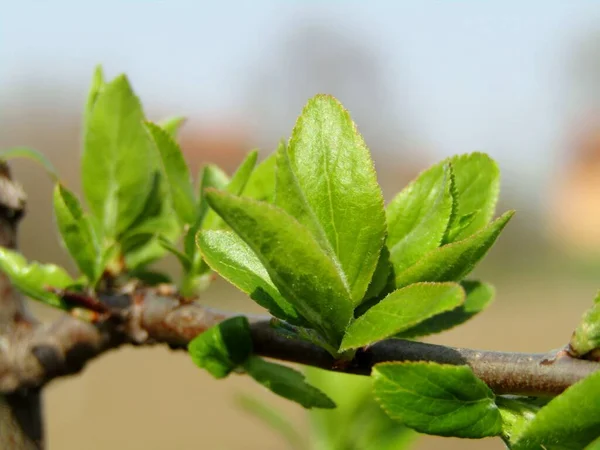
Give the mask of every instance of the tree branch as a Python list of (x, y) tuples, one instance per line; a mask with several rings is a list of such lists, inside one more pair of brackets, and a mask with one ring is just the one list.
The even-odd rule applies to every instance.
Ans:
[[(128, 294), (102, 296), (101, 300), (110, 312), (110, 318), (95, 325), (66, 315), (55, 323), (31, 326), (26, 333), (21, 332), (17, 335), (7, 334), (7, 343), (0, 348), (0, 392), (13, 392), (19, 389), (40, 387), (57, 377), (78, 373), (88, 361), (109, 350), (124, 344), (142, 345), (167, 344), (172, 348), (185, 348), (192, 338), (232, 315), (207, 308), (197, 303), (182, 303), (175, 293), (163, 292), (159, 289), (141, 289)], [(344, 372), (368, 375), (375, 364), (388, 361), (426, 361), (457, 365), (467, 364), (495, 393), (542, 396), (553, 396), (600, 368), (599, 363), (574, 358), (562, 351), (542, 354), (506, 353), (465, 349), (394, 339), (386, 340), (359, 351), (350, 363), (337, 361), (323, 349), (309, 343), (285, 337), (272, 328), (268, 317), (250, 317), (254, 351), (262, 356)]]

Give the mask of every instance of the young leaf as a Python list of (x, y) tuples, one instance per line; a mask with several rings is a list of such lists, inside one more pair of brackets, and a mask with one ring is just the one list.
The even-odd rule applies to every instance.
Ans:
[(396, 275), (396, 287), (400, 288), (416, 282), (427, 281), (459, 281), (472, 271), (475, 266), (487, 252), (496, 240), (502, 230), (514, 214), (514, 211), (509, 211), (497, 219), (485, 228), (468, 238), (454, 243), (445, 245), (429, 252), (411, 267)]
[(573, 385), (560, 395), (553, 399), (536, 414), (524, 431), (514, 438), (511, 448), (515, 450), (526, 450), (544, 448), (548, 450), (572, 450), (581, 449), (600, 437), (600, 372), (595, 372)]
[(390, 417), (422, 433), (465, 438), (480, 438), (499, 435), (502, 430), (502, 422), (499, 410), (494, 402), (495, 397), (492, 391), (480, 380), (476, 377), (468, 366), (454, 366), (423, 362), (411, 362), (397, 363), (378, 363), (373, 370), (375, 396), (380, 405)]
[(364, 298), (364, 300), (372, 299), (384, 294), (392, 273), (392, 267), (389, 259), (390, 257), (389, 251), (385, 245), (382, 248), (376, 268)]
[(176, 257), (182, 266), (185, 271), (189, 271), (191, 267), (192, 263), (191, 259), (186, 255), (177, 249), (175, 245), (165, 236), (159, 234), (157, 237), (158, 242), (163, 248)]
[(296, 425), (287, 420), (283, 413), (269, 406), (263, 401), (257, 398), (245, 395), (241, 395), (237, 397), (237, 402), (242, 409), (261, 420), (261, 421), (280, 434), (285, 440), (291, 449), (296, 450), (306, 450), (305, 440), (302, 434), (296, 430)]
[(169, 188), (174, 210), (181, 224), (190, 224), (194, 223), (196, 216), (196, 202), (189, 170), (179, 146), (167, 132), (157, 125), (147, 121), (145, 125), (160, 154), (167, 182)]
[(151, 141), (143, 126), (144, 117), (140, 103), (134, 94), (125, 76), (120, 76), (106, 85), (99, 93), (86, 125), (82, 161), (83, 189), (87, 203), (95, 216), (99, 219), (106, 237), (116, 237), (129, 227), (141, 212), (150, 189), (156, 162), (155, 150)]
[(64, 244), (67, 249), (81, 271), (88, 279), (93, 284), (97, 280), (103, 267), (99, 267), (100, 251), (98, 240), (89, 218), (84, 214), (78, 199), (73, 194), (60, 184), (56, 184), (54, 191), (54, 211), (58, 227)]
[(503, 396), (497, 396), (496, 403), (499, 408), (503, 423), (502, 438), (510, 449), (510, 443), (527, 428), (541, 407), (542, 405), (536, 404), (537, 397), (532, 402), (529, 397)]
[(395, 337), (409, 339), (441, 332), (452, 328), (465, 322), (486, 308), (492, 302), (495, 292), (493, 286), (487, 283), (476, 281), (462, 281), (461, 284), (466, 294), (466, 299), (463, 304), (452, 310), (438, 314), (396, 335)]
[(189, 343), (188, 351), (192, 359), (197, 366), (205, 369), (217, 379), (224, 378), (232, 371), (245, 362), (252, 353), (252, 342), (249, 323), (246, 317), (237, 316), (226, 320), (200, 334)]
[(86, 120), (88, 119), (92, 111), (101, 89), (103, 88), (105, 84), (103, 70), (101, 65), (97, 65), (94, 71), (91, 88), (87, 99), (85, 111)]
[(49, 264), (41, 264), (34, 262), (29, 264), (21, 254), (0, 246), (0, 270), (6, 273), (12, 284), (24, 294), (49, 305), (63, 309), (67, 309), (66, 303), (55, 294), (47, 290), (50, 287), (61, 289), (69, 286), (75, 284), (75, 281), (67, 274), (65, 270), (55, 265)]
[(353, 322), (348, 328), (341, 344), (340, 351), (362, 347), (392, 336), (413, 326), (439, 313), (453, 309), (463, 303), (465, 296), (463, 289), (456, 283), (417, 283), (393, 292), (386, 297)]
[(276, 153), (273, 153), (260, 163), (252, 173), (244, 190), (243, 195), (250, 198), (271, 203), (274, 201), (275, 189), (275, 179), (276, 157)]
[(296, 123), (287, 149), (280, 147), (277, 158), (276, 204), (293, 216), (310, 230), (327, 254), (332, 255), (345, 274), (345, 281), (349, 288), (354, 307), (362, 301), (376, 267), (385, 236), (386, 228), (383, 199), (369, 151), (348, 113), (338, 101), (331, 96), (319, 95), (309, 101)]
[(328, 342), (337, 346), (341, 340), (343, 333), (353, 314), (353, 308), (347, 291), (337, 269), (307, 229), (284, 211), (272, 205), (218, 191), (211, 190), (206, 193), (209, 204), (246, 243), (256, 255), (266, 269), (269, 276), (284, 298), (309, 322), (327, 338)]
[[(238, 168), (225, 188), (226, 191), (233, 194), (238, 195), (242, 194), (255, 166), (258, 154), (257, 151), (251, 151)], [(214, 211), (208, 210), (202, 224), (202, 229), (218, 229), (223, 228), (224, 222)]]
[(272, 315), (295, 325), (304, 326), (308, 325), (291, 304), (283, 298), (271, 280), (266, 270), (259, 259), (245, 243), (238, 236), (231, 232), (216, 230), (207, 230), (198, 233), (198, 244), (206, 262), (212, 269), (241, 290), (246, 293), (260, 305), (268, 310)]
[(181, 126), (186, 122), (186, 118), (181, 116), (177, 116), (170, 118), (166, 119), (158, 123), (158, 125), (174, 139), (175, 139)]
[(8, 149), (0, 151), (0, 161), (7, 161), (16, 158), (26, 158), (34, 161), (41, 165), (45, 169), (48, 174), (54, 181), (58, 181), (58, 175), (56, 170), (50, 161), (41, 152), (25, 147), (16, 147)]
[(596, 297), (594, 304), (583, 316), (581, 322), (576, 329), (571, 338), (570, 345), (570, 349), (571, 353), (577, 356), (582, 356), (595, 349), (600, 347), (600, 291)]
[(307, 383), (303, 374), (289, 367), (265, 361), (261, 358), (256, 356), (250, 356), (246, 361), (243, 366), (247, 373), (258, 382), (268, 389), (278, 395), (293, 401), (308, 409), (313, 408), (323, 408), (328, 409), (335, 408), (335, 403), (321, 391)]
[(447, 229), (452, 210), (453, 201), (451, 193), (451, 177), (449, 164), (440, 163), (425, 171), (414, 181), (398, 194), (387, 207), (387, 219), (388, 227), (387, 246), (390, 252), (390, 259), (396, 273), (400, 273), (420, 259), (423, 255), (439, 246)]
[(454, 177), (454, 184), (455, 190), (458, 195), (456, 199), (456, 209), (453, 222), (449, 226), (446, 242), (453, 242), (467, 238), (487, 225), (493, 216), (499, 192), (500, 180), (500, 173), (497, 164), (487, 154), (476, 152), (475, 153), (460, 155), (450, 158)]

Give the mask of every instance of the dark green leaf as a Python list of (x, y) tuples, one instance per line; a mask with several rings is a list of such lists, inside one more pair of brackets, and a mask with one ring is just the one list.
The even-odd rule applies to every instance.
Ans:
[(547, 450), (575, 450), (582, 449), (600, 436), (600, 372), (595, 372), (570, 387), (560, 395), (553, 399), (539, 411), (522, 433), (514, 437), (511, 448), (515, 450), (526, 450), (543, 448)]
[(582, 356), (593, 350), (600, 347), (600, 291), (596, 296), (593, 307), (585, 312), (580, 323), (571, 337), (570, 346), (571, 353), (577, 356)]
[(103, 268), (99, 266), (101, 252), (98, 241), (89, 218), (84, 213), (78, 200), (73, 194), (60, 184), (56, 184), (54, 191), (54, 211), (58, 227), (64, 244), (67, 249), (81, 271), (88, 279), (90, 283), (94, 284), (100, 275)]
[(140, 104), (133, 92), (126, 77), (120, 76), (106, 85), (99, 93), (86, 125), (82, 163), (83, 190), (89, 207), (102, 225), (103, 235), (110, 238), (118, 236), (131, 225), (141, 212), (151, 187), (154, 169), (156, 165), (156, 151), (143, 125), (144, 115)]
[(486, 226), (493, 216), (499, 192), (500, 182), (500, 174), (497, 164), (487, 154), (476, 152), (475, 153), (460, 155), (450, 158), (454, 177), (455, 191), (459, 195), (456, 199), (457, 205), (453, 221), (449, 226), (446, 243), (465, 239)]
[(224, 378), (232, 371), (245, 362), (252, 353), (252, 343), (249, 324), (247, 318), (242, 316), (237, 316), (226, 320), (200, 334), (189, 343), (188, 351), (192, 359), (197, 366), (205, 369), (216, 378)]
[(207, 230), (198, 233), (198, 244), (207, 263), (211, 268), (248, 295), (260, 305), (268, 310), (274, 316), (293, 324), (303, 326), (307, 325), (290, 303), (283, 298), (271, 280), (265, 268), (261, 263), (259, 259), (245, 243), (236, 235), (230, 231)]
[(49, 287), (60, 289), (73, 285), (76, 282), (67, 274), (65, 270), (55, 265), (49, 264), (40, 264), (36, 262), (28, 263), (24, 257), (20, 254), (0, 246), (0, 270), (6, 273), (12, 284), (24, 294), (34, 299), (55, 307), (66, 309), (66, 303), (55, 294), (48, 291)]
[(246, 243), (258, 257), (274, 284), (285, 299), (309, 322), (326, 337), (329, 343), (337, 347), (353, 314), (351, 300), (337, 269), (307, 229), (284, 211), (270, 204), (222, 192), (211, 190), (206, 195), (210, 205)]
[(305, 440), (302, 434), (296, 430), (296, 425), (286, 419), (282, 412), (270, 407), (261, 400), (247, 395), (238, 396), (237, 401), (241, 408), (252, 415), (256, 417), (271, 428), (279, 433), (289, 445), (290, 448), (296, 450), (302, 450), (306, 448), (304, 444)]
[(450, 329), (465, 322), (486, 308), (492, 302), (495, 291), (493, 287), (489, 284), (477, 281), (462, 281), (461, 284), (465, 291), (466, 295), (466, 299), (464, 303), (455, 309), (434, 316), (422, 322), (415, 326), (396, 335), (399, 338), (412, 338), (429, 335)]
[(390, 252), (390, 260), (397, 274), (412, 265), (428, 252), (438, 247), (441, 243), (449, 223), (453, 201), (450, 189), (451, 185), (450, 167), (446, 164), (440, 163), (425, 171), (414, 181), (398, 194), (387, 207), (387, 217), (388, 229), (387, 246)]
[(322, 392), (316, 388), (305, 382), (303, 374), (289, 367), (265, 361), (257, 356), (251, 356), (244, 364), (244, 368), (249, 375), (262, 385), (276, 394), (300, 404), (307, 409), (314, 408), (335, 408), (336, 404)]
[(173, 208), (181, 224), (190, 224), (194, 223), (196, 216), (196, 202), (189, 170), (179, 146), (167, 132), (157, 125), (147, 121), (145, 125), (160, 154), (171, 198), (173, 203)]
[(400, 288), (416, 282), (429, 281), (459, 281), (471, 272), (475, 266), (483, 257), (494, 243), (501, 232), (513, 215), (515, 211), (509, 211), (500, 217), (485, 228), (468, 238), (454, 243), (445, 245), (431, 251), (425, 255), (415, 264), (401, 273), (396, 275), (396, 287)]
[(274, 201), (275, 189), (275, 180), (276, 154), (273, 153), (258, 165), (252, 173), (244, 190), (244, 196), (271, 203)]
[(277, 158), (276, 204), (285, 210), (308, 228), (327, 254), (332, 257), (343, 274), (344, 282), (349, 288), (354, 306), (358, 305), (363, 299), (376, 267), (385, 237), (386, 227), (383, 199), (369, 151), (348, 113), (338, 101), (331, 96), (319, 95), (309, 101), (299, 118), (293, 131), (287, 149), (280, 147)]
[(454, 366), (423, 362), (413, 362), (397, 363), (378, 363), (373, 370), (375, 396), (380, 405), (392, 419), (398, 420), (417, 431), (429, 434), (467, 438), (480, 438), (499, 435), (503, 429), (500, 413), (494, 402), (495, 397), (492, 391), (480, 380), (476, 377), (468, 366)]
[(177, 136), (179, 130), (186, 120), (186, 118), (181, 116), (175, 116), (162, 121), (157, 124), (173, 138)]
[(41, 153), (33, 149), (25, 147), (15, 147), (13, 148), (7, 149), (0, 151), (0, 161), (7, 161), (16, 158), (26, 158), (34, 161), (41, 165), (55, 182), (58, 180), (58, 175), (56, 170), (50, 161)]
[(435, 315), (455, 308), (464, 302), (465, 293), (458, 283), (416, 283), (391, 293), (352, 323), (347, 330), (340, 347), (340, 351), (362, 347), (392, 336), (413, 326)]

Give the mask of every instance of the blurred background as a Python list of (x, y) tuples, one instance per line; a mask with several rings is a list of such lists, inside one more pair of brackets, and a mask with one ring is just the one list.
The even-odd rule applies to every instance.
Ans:
[[(180, 114), (189, 118), (181, 133), (183, 148), (195, 174), (204, 162), (218, 163), (230, 172), (250, 148), (261, 148), (261, 159), (271, 152), (280, 138), (288, 136), (306, 100), (318, 92), (334, 94), (350, 111), (372, 151), (386, 198), (390, 198), (421, 170), (450, 154), (484, 150), (499, 162), (503, 176), (500, 209), (516, 208), (518, 213), (476, 274), (497, 286), (497, 302), (469, 324), (429, 340), (450, 345), (514, 351), (543, 351), (564, 345), (600, 284), (600, 3), (594, 1), (350, 1), (282, 0), (243, 2), (104, 0), (100, 2), (0, 1), (0, 148), (26, 144), (43, 152), (55, 163), (68, 186), (78, 191), (82, 112), (94, 65), (101, 63), (109, 77), (126, 72), (152, 120)], [(255, 395), (285, 412), (304, 435), (309, 432), (306, 412), (261, 390), (240, 376), (218, 382), (194, 367), (186, 356), (163, 348), (137, 349), (123, 348), (92, 362), (80, 376), (55, 382), (46, 390), (45, 405), (50, 449), (283, 449), (285, 441), (239, 408), (234, 398), (240, 393)], [(21, 230), (20, 245), (27, 258), (72, 266), (58, 243), (51, 213), (51, 183), (34, 163), (18, 161), (11, 165), (29, 195), (28, 213)], [(220, 281), (205, 294), (206, 303), (230, 309), (257, 311), (251, 302)], [(462, 441), (422, 437), (413, 448), (503, 449), (500, 440)], [(35, 307), (48, 318), (52, 313)]]

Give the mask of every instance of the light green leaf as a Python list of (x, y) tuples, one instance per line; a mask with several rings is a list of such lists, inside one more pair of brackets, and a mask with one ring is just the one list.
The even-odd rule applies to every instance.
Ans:
[(7, 161), (16, 158), (26, 158), (34, 161), (41, 165), (45, 169), (48, 174), (54, 181), (58, 181), (58, 174), (52, 163), (41, 152), (25, 147), (15, 147), (13, 148), (7, 149), (0, 151), (0, 161)]
[(337, 346), (353, 314), (351, 300), (337, 269), (307, 229), (284, 211), (270, 204), (232, 195), (227, 193), (211, 190), (206, 193), (209, 204), (246, 243), (257, 256), (281, 294), (309, 322), (324, 335), (330, 344)]
[(273, 315), (292, 324), (303, 326), (307, 325), (292, 305), (283, 298), (271, 280), (265, 268), (247, 244), (232, 232), (217, 230), (208, 230), (198, 233), (198, 244), (207, 264), (224, 278), (246, 293), (260, 305), (268, 310)]
[(280, 147), (277, 158), (276, 204), (295, 217), (310, 230), (327, 254), (333, 257), (349, 288), (354, 307), (362, 301), (376, 267), (385, 237), (386, 227), (383, 199), (369, 151), (346, 110), (337, 100), (330, 96), (318, 95), (309, 101), (299, 118), (293, 131), (287, 149)]
[(157, 235), (158, 242), (163, 248), (176, 257), (182, 266), (184, 271), (189, 271), (191, 267), (192, 263), (188, 256), (180, 251), (176, 247), (167, 237), (162, 235)]
[(243, 195), (250, 198), (271, 203), (274, 201), (275, 187), (276, 153), (273, 153), (260, 163), (252, 173), (244, 190)]
[(186, 122), (186, 118), (181, 116), (175, 116), (161, 121), (158, 125), (165, 131), (174, 139), (177, 137), (178, 132), (183, 124)]
[[(237, 195), (241, 195), (243, 192), (255, 166), (258, 154), (258, 151), (251, 151), (238, 168), (227, 185), (225, 189), (228, 192)], [(222, 219), (213, 211), (209, 210), (206, 215), (202, 224), (202, 229), (223, 229), (225, 224)]]
[(101, 90), (105, 85), (103, 70), (101, 65), (97, 65), (94, 71), (92, 82), (88, 96), (86, 104), (85, 112), (85, 116), (86, 120), (90, 117), (91, 113)]
[(214, 326), (200, 334), (191, 341), (188, 347), (188, 351), (192, 359), (197, 366), (206, 370), (213, 376), (218, 379), (226, 377), (232, 371), (245, 362), (252, 353), (252, 342), (249, 323), (245, 316), (237, 316), (226, 320)]
[(322, 392), (313, 386), (307, 383), (303, 374), (289, 367), (265, 361), (257, 356), (250, 356), (246, 361), (243, 366), (247, 373), (258, 382), (274, 393), (297, 403), (308, 409), (313, 408), (324, 408), (328, 409), (335, 408), (336, 404)]
[(585, 312), (580, 323), (571, 337), (570, 346), (570, 352), (576, 356), (582, 356), (593, 350), (600, 348), (600, 291), (596, 296), (593, 307)]
[(466, 299), (463, 304), (452, 310), (438, 314), (422, 322), (415, 326), (396, 335), (396, 337), (406, 339), (429, 335), (450, 329), (465, 322), (486, 308), (492, 302), (495, 292), (493, 286), (487, 283), (476, 281), (462, 281), (461, 284), (465, 291), (466, 295)]
[(426, 253), (438, 247), (441, 243), (449, 223), (453, 201), (450, 189), (451, 183), (450, 167), (446, 164), (440, 163), (421, 173), (418, 178), (411, 183), (394, 198), (387, 207), (387, 219), (388, 227), (387, 246), (390, 252), (390, 260), (397, 274), (412, 265)]
[(527, 428), (541, 407), (542, 405), (536, 404), (537, 398), (511, 396), (497, 396), (496, 403), (499, 408), (503, 423), (502, 438), (510, 449), (510, 442)]
[(571, 450), (582, 449), (600, 436), (600, 372), (595, 372), (573, 385), (560, 395), (556, 397), (540, 410), (523, 432), (514, 437), (511, 448), (515, 450), (526, 450), (544, 448), (548, 450)]
[(492, 391), (480, 380), (476, 377), (468, 366), (443, 365), (425, 362), (413, 362), (397, 363), (378, 363), (373, 370), (375, 396), (380, 405), (392, 419), (398, 420), (407, 426), (423, 433), (464, 438), (480, 438), (499, 435), (502, 430), (502, 422), (499, 410), (494, 402), (495, 397)]
[(190, 224), (194, 223), (196, 216), (196, 202), (189, 170), (179, 146), (167, 132), (157, 125), (147, 121), (145, 125), (160, 154), (170, 194), (173, 204), (173, 208), (181, 224)]
[[(392, 267), (389, 259), (390, 255), (386, 245), (384, 245), (381, 250), (379, 260), (364, 299), (367, 300), (381, 296), (386, 294), (388, 284), (392, 275)], [(362, 306), (366, 305), (364, 302)]]
[(464, 302), (465, 294), (460, 285), (456, 283), (416, 283), (391, 293), (352, 323), (347, 330), (340, 347), (341, 351), (362, 347), (392, 336), (413, 326), (433, 316), (455, 308)]
[(248, 413), (256, 417), (271, 428), (279, 433), (285, 440), (291, 449), (298, 450), (302, 450), (306, 449), (305, 443), (305, 439), (301, 433), (296, 430), (296, 425), (290, 422), (283, 413), (269, 406), (260, 399), (245, 395), (241, 395), (236, 398), (239, 406)]
[(156, 165), (156, 152), (143, 124), (144, 116), (140, 103), (134, 94), (125, 75), (119, 77), (107, 84), (99, 93), (86, 125), (82, 161), (82, 175), (85, 198), (92, 212), (99, 220), (102, 225), (103, 235), (110, 238), (118, 236), (130, 226), (141, 212), (152, 185), (153, 171)]
[(99, 265), (101, 253), (98, 241), (89, 218), (85, 215), (77, 198), (61, 184), (56, 184), (54, 191), (54, 211), (58, 227), (64, 244), (67, 249), (81, 271), (88, 279), (91, 284), (95, 283), (100, 275), (103, 268)]
[(49, 287), (61, 289), (69, 286), (75, 284), (75, 280), (70, 277), (65, 270), (55, 265), (49, 264), (40, 264), (36, 262), (28, 263), (24, 257), (19, 253), (15, 252), (0, 246), (0, 270), (6, 273), (12, 284), (24, 294), (49, 305), (63, 309), (67, 309), (66, 303), (55, 294), (48, 291)]
[(475, 266), (483, 257), (494, 243), (505, 226), (514, 214), (514, 211), (508, 211), (485, 228), (466, 239), (434, 249), (425, 255), (411, 267), (396, 275), (396, 287), (400, 288), (416, 282), (429, 281), (459, 281), (471, 272)]
[(487, 225), (493, 216), (498, 197), (500, 185), (500, 173), (497, 164), (487, 154), (476, 152), (470, 154), (458, 155), (449, 159), (453, 171), (455, 192), (459, 195), (456, 199), (457, 205), (453, 222), (449, 226), (446, 242), (453, 242), (467, 238)]

